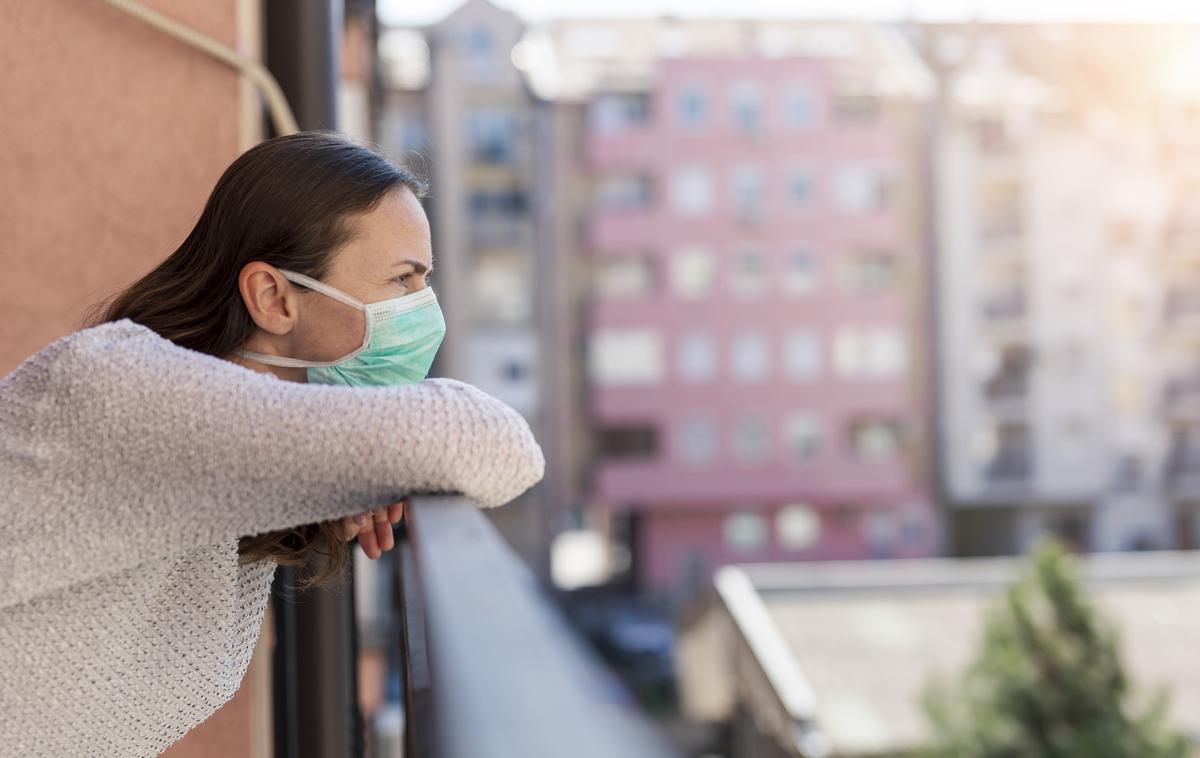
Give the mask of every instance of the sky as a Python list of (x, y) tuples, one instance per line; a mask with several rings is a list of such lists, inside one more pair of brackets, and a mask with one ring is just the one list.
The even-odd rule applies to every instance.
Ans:
[[(972, 19), (1002, 21), (1118, 21), (1131, 22), (1148, 21), (1200, 23), (1200, 3), (1195, 0), (839, 0), (661, 0), (492, 0), (496, 5), (508, 8), (527, 21), (537, 21), (549, 18), (590, 17), (643, 17), (669, 14), (681, 17), (706, 18), (722, 17), (859, 18), (889, 20), (908, 17), (931, 21), (947, 21)], [(377, 0), (378, 13), (383, 23), (396, 26), (422, 25), (439, 21), (463, 0)]]

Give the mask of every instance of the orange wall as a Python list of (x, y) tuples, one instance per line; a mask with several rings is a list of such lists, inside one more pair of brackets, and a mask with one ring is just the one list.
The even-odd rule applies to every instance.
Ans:
[[(227, 66), (96, 0), (36, 0), (6, 3), (0, 30), (0, 376), (54, 339), (76, 330), (87, 307), (135, 279), (169, 254), (187, 235), (222, 170), (256, 140), (257, 113), (246, 105), (247, 85)], [(240, 693), (212, 717), (163, 754), (174, 758), (220, 755), (224, 758), (255, 758), (269, 754), (269, 633), (266, 629)], [(255, 0), (144, 0), (147, 5), (237, 48), (240, 37), (250, 55), (258, 53)]]
[[(76, 329), (86, 308), (136, 278), (171, 252), (185, 238), (221, 171), (241, 152), (239, 76), (221, 63), (96, 0), (41, 0), (6, 4), (0, 30), (0, 246), (0, 376), (52, 340)], [(151, 0), (146, 4), (231, 45), (237, 45), (239, 0)]]

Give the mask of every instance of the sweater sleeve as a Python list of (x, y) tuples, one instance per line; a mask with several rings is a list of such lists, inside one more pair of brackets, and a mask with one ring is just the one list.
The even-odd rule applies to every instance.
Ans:
[[(11, 482), (5, 514), (12, 529), (0, 541), (0, 576), (12, 580), (7, 593), (0, 577), (0, 600), (67, 579), (78, 580), (149, 558), (245, 536), (346, 516), (422, 492), (461, 493), (487, 508), (509, 502), (544, 477), (544, 456), (526, 420), (512, 408), (470, 384), (439, 377), (404, 386), (359, 388), (293, 383), (179, 346), (132, 321), (122, 320), (71, 334), (29, 360), (4, 381), (9, 386), (24, 370), (45, 387), (24, 401), (26, 434), (12, 439), (0, 466)], [(18, 388), (0, 385), (2, 404)]]

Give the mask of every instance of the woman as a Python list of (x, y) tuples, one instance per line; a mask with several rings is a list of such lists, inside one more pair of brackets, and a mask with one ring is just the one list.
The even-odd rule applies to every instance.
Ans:
[(259, 633), (276, 564), (303, 562), (312, 552), (326, 556), (324, 570), (308, 584), (337, 578), (354, 534), (370, 557), (390, 546), (390, 528), (407, 493), (459, 492), (490, 508), (511, 500), (542, 479), (545, 459), (527, 423), (515, 410), (472, 386), (452, 379), (424, 379), (446, 328), (428, 278), (434, 268), (427, 220), (418, 201), (422, 182), (374, 152), (328, 132), (308, 132), (272, 139), (244, 153), (222, 174), (193, 230), (173, 254), (105, 306), (90, 325), (45, 347), (0, 381), (0, 513), (8, 527), (0, 533), (0, 756), (155, 756), (227, 701), (239, 686)]

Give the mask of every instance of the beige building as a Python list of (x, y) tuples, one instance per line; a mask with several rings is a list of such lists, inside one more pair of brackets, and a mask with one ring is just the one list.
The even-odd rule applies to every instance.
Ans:
[(385, 83), (380, 120), (380, 141), (390, 154), (429, 178), (433, 189), (428, 204), (432, 223), (435, 270), (433, 282), (446, 306), (447, 333), (433, 372), (473, 383), (519, 410), (531, 423), (547, 454), (547, 478), (510, 505), (487, 514), (508, 540), (541, 577), (549, 576), (549, 544), (559, 508), (572, 504), (577, 487), (573, 476), (577, 402), (572, 400), (573, 309), (570, 293), (572, 238), (572, 143), (577, 131), (577, 111), (537, 96), (516, 62), (526, 31), (522, 20), (486, 0), (468, 0), (443, 19), (425, 28), (385, 30), (380, 41)]

